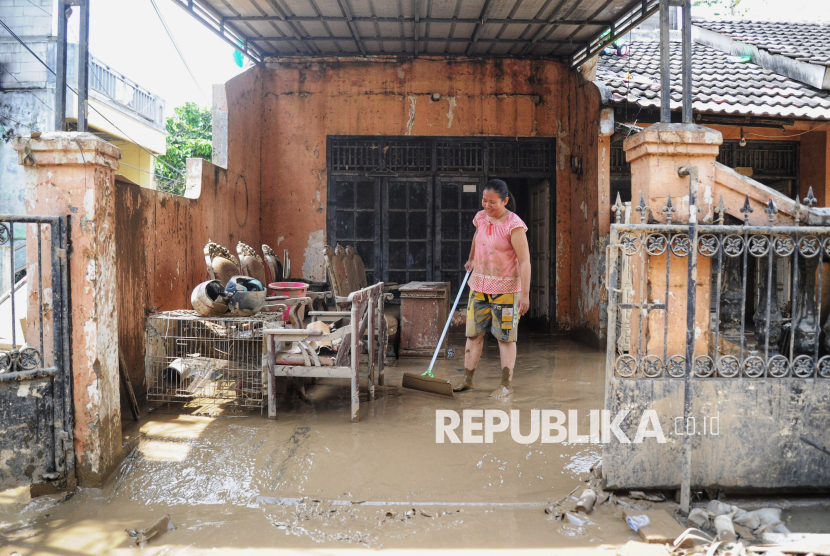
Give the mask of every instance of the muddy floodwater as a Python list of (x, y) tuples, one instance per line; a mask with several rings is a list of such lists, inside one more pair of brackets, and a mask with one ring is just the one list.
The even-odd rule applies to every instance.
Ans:
[[(327, 379), (308, 389), (308, 400), (292, 399), (281, 404), (276, 422), (253, 412), (199, 404), (156, 409), (137, 423), (124, 421), (126, 461), (103, 489), (81, 489), (71, 498), (46, 497), (33, 500), (22, 513), (0, 515), (0, 556), (15, 553), (69, 555), (138, 553), (125, 529), (144, 529), (168, 513), (176, 527), (151, 543), (142, 553), (160, 555), (302, 553), (322, 554), (383, 549), (411, 553), (416, 549), (439, 549), (453, 552), (512, 551), (565, 554), (616, 554), (610, 549), (637, 538), (622, 520), (620, 508), (607, 504), (590, 514), (590, 522), (580, 526), (552, 519), (543, 509), (583, 485), (601, 456), (598, 444), (519, 444), (506, 432), (496, 434), (494, 444), (436, 444), (436, 409), (517, 409), (528, 418), (532, 409), (578, 410), (581, 434), (587, 434), (590, 410), (603, 408), (604, 354), (565, 338), (525, 335), (520, 343), (512, 400), (506, 403), (486, 397), (501, 381), (496, 342), (488, 341), (472, 390), (450, 398), (401, 389), (402, 372), (424, 372), (428, 360), (406, 359), (387, 370), (388, 386), (377, 388), (378, 400), (361, 404), (360, 423), (349, 422), (349, 390), (347, 380)], [(438, 362), (435, 374), (457, 380), (463, 373), (462, 358)], [(452, 338), (457, 354), (463, 354), (463, 338)]]

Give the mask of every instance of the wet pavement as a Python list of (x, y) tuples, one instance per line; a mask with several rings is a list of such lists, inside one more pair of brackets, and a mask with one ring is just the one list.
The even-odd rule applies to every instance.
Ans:
[[(143, 550), (147, 554), (250, 554), (312, 551), (316, 554), (372, 549), (402, 550), (425, 549), (512, 552), (521, 549), (529, 553), (560, 554), (616, 554), (612, 549), (636, 538), (621, 518), (620, 508), (602, 505), (582, 527), (554, 520), (544, 512), (545, 505), (563, 498), (586, 481), (601, 455), (598, 444), (518, 444), (508, 431), (496, 434), (494, 444), (436, 444), (436, 409), (517, 409), (528, 421), (531, 409), (579, 410), (580, 432), (587, 435), (589, 410), (603, 407), (604, 354), (563, 337), (526, 335), (520, 344), (512, 401), (502, 402), (486, 397), (501, 381), (496, 343), (488, 340), (472, 391), (449, 398), (400, 388), (402, 373), (425, 370), (428, 360), (403, 360), (387, 370), (388, 386), (378, 388), (378, 400), (361, 404), (360, 423), (349, 422), (349, 388), (346, 380), (326, 379), (308, 390), (308, 401), (293, 399), (280, 406), (276, 422), (262, 417), (259, 411), (244, 412), (208, 406), (155, 410), (138, 423), (124, 422), (128, 456), (104, 489), (82, 489), (63, 503), (52, 497), (37, 498), (21, 515), (0, 515), (0, 554), (127, 554), (137, 551), (124, 529), (144, 529), (168, 513), (176, 527)], [(463, 359), (439, 361), (434, 373), (454, 379), (463, 375)], [(463, 338), (453, 338), (456, 353), (463, 354)]]

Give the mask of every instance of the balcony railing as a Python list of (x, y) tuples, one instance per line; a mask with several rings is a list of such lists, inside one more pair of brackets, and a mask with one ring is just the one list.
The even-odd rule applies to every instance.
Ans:
[(116, 73), (107, 66), (94, 58), (90, 57), (90, 71), (89, 84), (90, 88), (108, 97), (115, 102), (131, 109), (138, 114), (149, 120), (161, 125), (161, 113), (158, 107), (157, 97), (133, 82)]

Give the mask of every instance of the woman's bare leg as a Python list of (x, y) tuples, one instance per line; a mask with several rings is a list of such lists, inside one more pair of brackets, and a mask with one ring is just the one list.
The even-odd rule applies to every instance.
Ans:
[(472, 381), (474, 372), (480, 359), (483, 348), (484, 338), (484, 334), (480, 335), (466, 340), (464, 363), (465, 371), (465, 376), (463, 381), (459, 384), (454, 385), (453, 390), (457, 392), (472, 389)]
[(500, 360), (502, 371), (502, 381), (500, 385), (490, 396), (501, 399), (507, 399), (512, 393), (512, 381), (517, 353), (517, 349), (516, 342), (511, 342), (499, 341)]

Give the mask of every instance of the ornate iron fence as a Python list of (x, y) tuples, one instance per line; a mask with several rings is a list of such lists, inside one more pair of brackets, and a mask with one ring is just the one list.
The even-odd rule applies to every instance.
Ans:
[[(830, 379), (830, 318), (822, 307), (822, 294), (830, 268), (824, 268), (830, 260), (830, 227), (800, 226), (805, 207), (796, 198), (794, 225), (775, 225), (776, 204), (770, 199), (765, 209), (769, 219), (769, 226), (749, 226), (751, 209), (748, 197), (740, 210), (744, 222), (729, 216), (721, 198), (713, 225), (698, 225), (693, 216), (691, 224), (672, 224), (674, 209), (670, 196), (663, 210), (667, 224), (648, 224), (649, 208), (642, 199), (627, 220), (620, 198), (612, 209), (616, 213), (607, 254), (609, 305), (608, 365), (617, 378), (684, 379), (687, 373), (695, 379), (811, 378)], [(702, 316), (697, 296), (711, 291), (711, 302)], [(810, 208), (816, 201), (811, 190), (803, 203)], [(685, 331), (685, 351), (678, 338)], [(671, 312), (684, 306), (686, 315)], [(678, 280), (687, 296), (679, 295)], [(698, 312), (687, 310), (691, 304)]]

